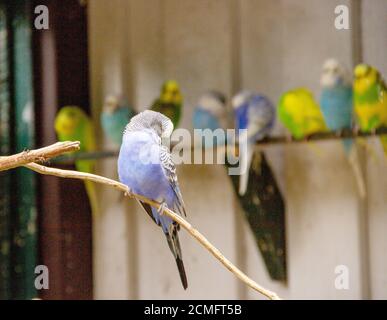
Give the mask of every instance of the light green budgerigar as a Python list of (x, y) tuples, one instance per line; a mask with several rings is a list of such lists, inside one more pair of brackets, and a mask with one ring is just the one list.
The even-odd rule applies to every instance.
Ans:
[[(387, 91), (386, 86), (378, 70), (366, 64), (360, 64), (355, 67), (354, 74), (355, 79), (353, 84), (354, 100), (354, 108), (358, 124), (362, 132), (372, 132), (379, 128), (387, 125)], [(380, 138), (384, 151), (385, 155), (387, 155), (387, 135), (382, 135)]]
[(152, 103), (151, 110), (159, 112), (163, 114), (169, 118), (172, 122), (175, 128), (177, 128), (181, 118), (183, 103), (183, 98), (181, 93), (179, 85), (176, 81), (172, 80), (168, 80), (162, 85), (160, 96)]
[(302, 139), (316, 133), (327, 131), (326, 125), (324, 121), (323, 115), (311, 92), (305, 88), (299, 88), (285, 92), (281, 97), (278, 104), (278, 112), (279, 118), (284, 125), (290, 132), (295, 139)]
[[(91, 152), (96, 150), (96, 146), (94, 128), (91, 120), (83, 110), (76, 106), (66, 106), (61, 108), (55, 119), (55, 128), (59, 141), (80, 141), (80, 152)], [(91, 181), (85, 181), (85, 186), (90, 202), (93, 214), (95, 214), (97, 209), (97, 199), (95, 187)], [(81, 172), (94, 173), (95, 169), (95, 160), (76, 160), (75, 163), (76, 169)]]

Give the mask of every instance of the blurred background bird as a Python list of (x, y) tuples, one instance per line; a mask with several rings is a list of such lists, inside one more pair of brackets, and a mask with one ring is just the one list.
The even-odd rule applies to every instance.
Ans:
[(311, 92), (306, 88), (299, 88), (285, 92), (281, 97), (278, 104), (278, 111), (279, 119), (290, 132), (295, 139), (302, 139), (316, 133), (327, 131), (327, 128), (322, 113)]
[[(345, 129), (351, 129), (353, 124), (353, 114), (352, 83), (351, 78), (347, 70), (335, 59), (328, 59), (323, 65), (320, 83), (322, 87), (322, 91), (320, 99), (320, 106), (327, 126), (330, 130), (339, 132)], [(354, 173), (358, 188), (359, 194), (363, 198), (365, 195), (365, 185), (363, 175), (359, 163), (357, 151), (353, 146), (353, 139), (343, 139), (343, 144), (346, 155)]]
[[(92, 122), (88, 115), (80, 108), (76, 106), (65, 106), (60, 109), (55, 119), (55, 128), (59, 141), (80, 141), (80, 152), (92, 152), (96, 150), (96, 145), (94, 129)], [(96, 214), (97, 210), (97, 198), (95, 186), (92, 181), (85, 181), (85, 186), (90, 202), (93, 214)], [(76, 160), (75, 165), (76, 169), (81, 172), (94, 173), (95, 169), (95, 160)]]
[(285, 233), (285, 203), (272, 169), (263, 151), (255, 151), (255, 142), (265, 138), (273, 128), (275, 120), (275, 108), (267, 97), (247, 91), (241, 91), (232, 100), (236, 129), (247, 129), (245, 139), (239, 139), (239, 151), (240, 166), (246, 166), (246, 171), (239, 176), (235, 175), (230, 176), (235, 192), (262, 256), (269, 274), (273, 280), (283, 281), (287, 280)]
[[(262, 255), (269, 274), (272, 279), (282, 281), (286, 281), (285, 226), (285, 207), (283, 198), (279, 189), (273, 173), (263, 153), (264, 152), (256, 152), (252, 162), (253, 164), (249, 171), (248, 187), (244, 195), (239, 195), (239, 187), (240, 183), (238, 175), (231, 175), (230, 177), (236, 196), (254, 236), (257, 245)], [(220, 129), (224, 129), (228, 127), (228, 118), (226, 100), (225, 95), (216, 91), (210, 91), (205, 93), (200, 97), (192, 119), (194, 129), (208, 129), (213, 130)], [(209, 139), (205, 140), (205, 147), (219, 146), (223, 142), (218, 140), (215, 141)], [(226, 135), (226, 142), (234, 142), (230, 137), (228, 140)], [(226, 167), (230, 168), (232, 165), (226, 161)], [(250, 97), (250, 93), (245, 92), (246, 98)]]
[[(227, 129), (228, 121), (226, 103), (226, 97), (221, 93), (217, 91), (213, 90), (205, 93), (200, 97), (197, 105), (194, 111), (192, 121), (194, 129), (198, 129), (202, 130), (209, 129), (212, 131), (219, 129), (225, 130)], [(218, 136), (216, 140), (215, 139), (206, 139), (204, 136), (202, 146), (208, 147), (224, 145), (226, 141), (226, 132), (223, 130), (223, 134)], [(202, 134), (206, 134), (204, 130)]]
[(135, 115), (135, 111), (121, 98), (121, 99), (117, 96), (111, 95), (106, 97), (105, 101), (101, 115), (101, 123), (104, 133), (116, 146), (120, 146), (122, 141), (122, 135), (125, 128), (131, 118)]
[(167, 80), (162, 86), (160, 96), (152, 103), (151, 110), (162, 113), (169, 118), (172, 122), (175, 128), (177, 128), (181, 118), (182, 112), (183, 102), (183, 98), (180, 89), (179, 84), (174, 80)]
[[(172, 156), (168, 148), (162, 144), (163, 139), (169, 139), (173, 130), (173, 124), (168, 118), (157, 112), (146, 110), (133, 117), (124, 131), (122, 144), (119, 155), (118, 162), (118, 173), (120, 181), (129, 187), (130, 191), (144, 196), (165, 206), (177, 213), (186, 216), (185, 208), (177, 178), (175, 165), (172, 160)], [(167, 239), (169, 247), (174, 256), (179, 272), (182, 284), (184, 289), (188, 287), (178, 235), (179, 225), (160, 211), (143, 202), (140, 202), (143, 208), (156, 224), (161, 227)]]
[[(354, 72), (353, 93), (354, 91), (354, 108), (356, 115), (357, 121), (361, 131), (366, 132), (373, 132), (380, 127), (387, 126), (387, 91), (386, 86), (379, 72), (374, 67), (364, 64), (360, 64), (355, 67)], [(384, 150), (385, 155), (387, 155), (387, 135), (383, 135), (379, 137)]]
[[(233, 97), (232, 104), (234, 110), (236, 135), (238, 135), (240, 165), (242, 172), (240, 175), (239, 194), (244, 196), (248, 184), (249, 170), (254, 152), (256, 140), (257, 141), (261, 140), (267, 136), (273, 128), (275, 120), (275, 109), (271, 102), (264, 96), (247, 91), (242, 91)], [(238, 131), (242, 129), (247, 129), (244, 133)]]

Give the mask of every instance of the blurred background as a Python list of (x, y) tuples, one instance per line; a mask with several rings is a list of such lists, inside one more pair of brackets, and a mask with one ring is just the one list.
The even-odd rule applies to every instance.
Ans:
[[(0, 0), (0, 106), (1, 156), (54, 143), (57, 139), (54, 128), (54, 118), (61, 106), (78, 105), (92, 117), (96, 130), (97, 147), (101, 151), (118, 149), (101, 133), (100, 116), (106, 95), (124, 95), (137, 111), (145, 110), (159, 94), (160, 87), (167, 78), (179, 81), (184, 101), (183, 113), (180, 127), (192, 129), (192, 115), (200, 95), (208, 89), (218, 89), (229, 98), (241, 89), (255, 90), (266, 95), (276, 104), (283, 91), (307, 85), (318, 98), (321, 91), (319, 83), (322, 65), (327, 58), (336, 57), (351, 71), (357, 63), (365, 62), (375, 66), (385, 78), (387, 74), (387, 2), (383, 0), (145, 0), (62, 0)], [(272, 280), (236, 196), (229, 178), (221, 165), (178, 165), (178, 176), (188, 215), (187, 219), (233, 262), (256, 281), (286, 299), (387, 299), (387, 196), (387, 173), (382, 151), (375, 138), (367, 138), (375, 153), (359, 145), (361, 165), (365, 178), (367, 197), (359, 197), (354, 177), (339, 139), (318, 141), (312, 149), (305, 143), (265, 144), (264, 148), (285, 201), (286, 281)], [(181, 286), (176, 267), (162, 233), (132, 200), (122, 201), (119, 192), (105, 186), (98, 186), (99, 213), (93, 220), (83, 182), (39, 176), (24, 168), (0, 174), (0, 299), (29, 299), (38, 296), (45, 299), (256, 299), (263, 298), (239, 281), (183, 230), (180, 235), (189, 286), (185, 292)], [(116, 156), (98, 159), (96, 173), (117, 180)], [(42, 264), (49, 268), (49, 289), (36, 291), (34, 267)], [(49, 29), (40, 31), (34, 27), (35, 9), (39, 5), (46, 5), (49, 11)], [(337, 30), (335, 9), (340, 4), (349, 8), (349, 29)], [(335, 286), (335, 268), (341, 264), (348, 270), (349, 288), (339, 290)], [(278, 123), (273, 135), (283, 135), (286, 130)], [(72, 169), (74, 164), (52, 163), (63, 168)]]

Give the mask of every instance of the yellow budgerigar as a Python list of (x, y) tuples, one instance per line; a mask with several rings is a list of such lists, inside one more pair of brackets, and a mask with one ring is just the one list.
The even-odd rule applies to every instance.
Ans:
[[(355, 67), (354, 74), (355, 79), (353, 84), (354, 100), (354, 108), (358, 124), (362, 132), (372, 132), (379, 128), (387, 125), (387, 91), (386, 86), (379, 72), (371, 66), (364, 64), (360, 64)], [(380, 139), (382, 143), (385, 154), (387, 155), (387, 135), (383, 135)]]
[[(96, 146), (94, 128), (91, 120), (85, 112), (80, 108), (76, 106), (66, 106), (61, 108), (56, 117), (55, 122), (55, 130), (60, 141), (80, 141), (80, 151), (85, 152), (91, 152), (96, 150)], [(95, 160), (75, 160), (75, 166), (78, 171), (89, 173), (94, 173), (95, 167)], [(91, 181), (85, 181), (85, 185), (92, 209), (93, 213), (95, 213), (97, 209), (97, 200), (95, 187)]]
[(280, 98), (278, 106), (278, 112), (279, 118), (295, 139), (302, 139), (316, 133), (326, 131), (327, 129), (322, 113), (311, 92), (305, 88), (299, 88), (285, 92)]

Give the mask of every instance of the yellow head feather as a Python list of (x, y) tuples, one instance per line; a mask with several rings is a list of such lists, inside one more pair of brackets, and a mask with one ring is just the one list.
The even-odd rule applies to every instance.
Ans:
[(162, 101), (166, 103), (181, 104), (182, 102), (182, 96), (180, 92), (180, 88), (178, 83), (174, 80), (167, 80), (162, 87), (161, 97), (160, 97)]
[(374, 68), (368, 65), (364, 64), (360, 64), (355, 67), (354, 73), (355, 77), (354, 84), (354, 91), (360, 94), (363, 93), (367, 90), (373, 85), (377, 83), (379, 80), (380, 75), (378, 71)]

